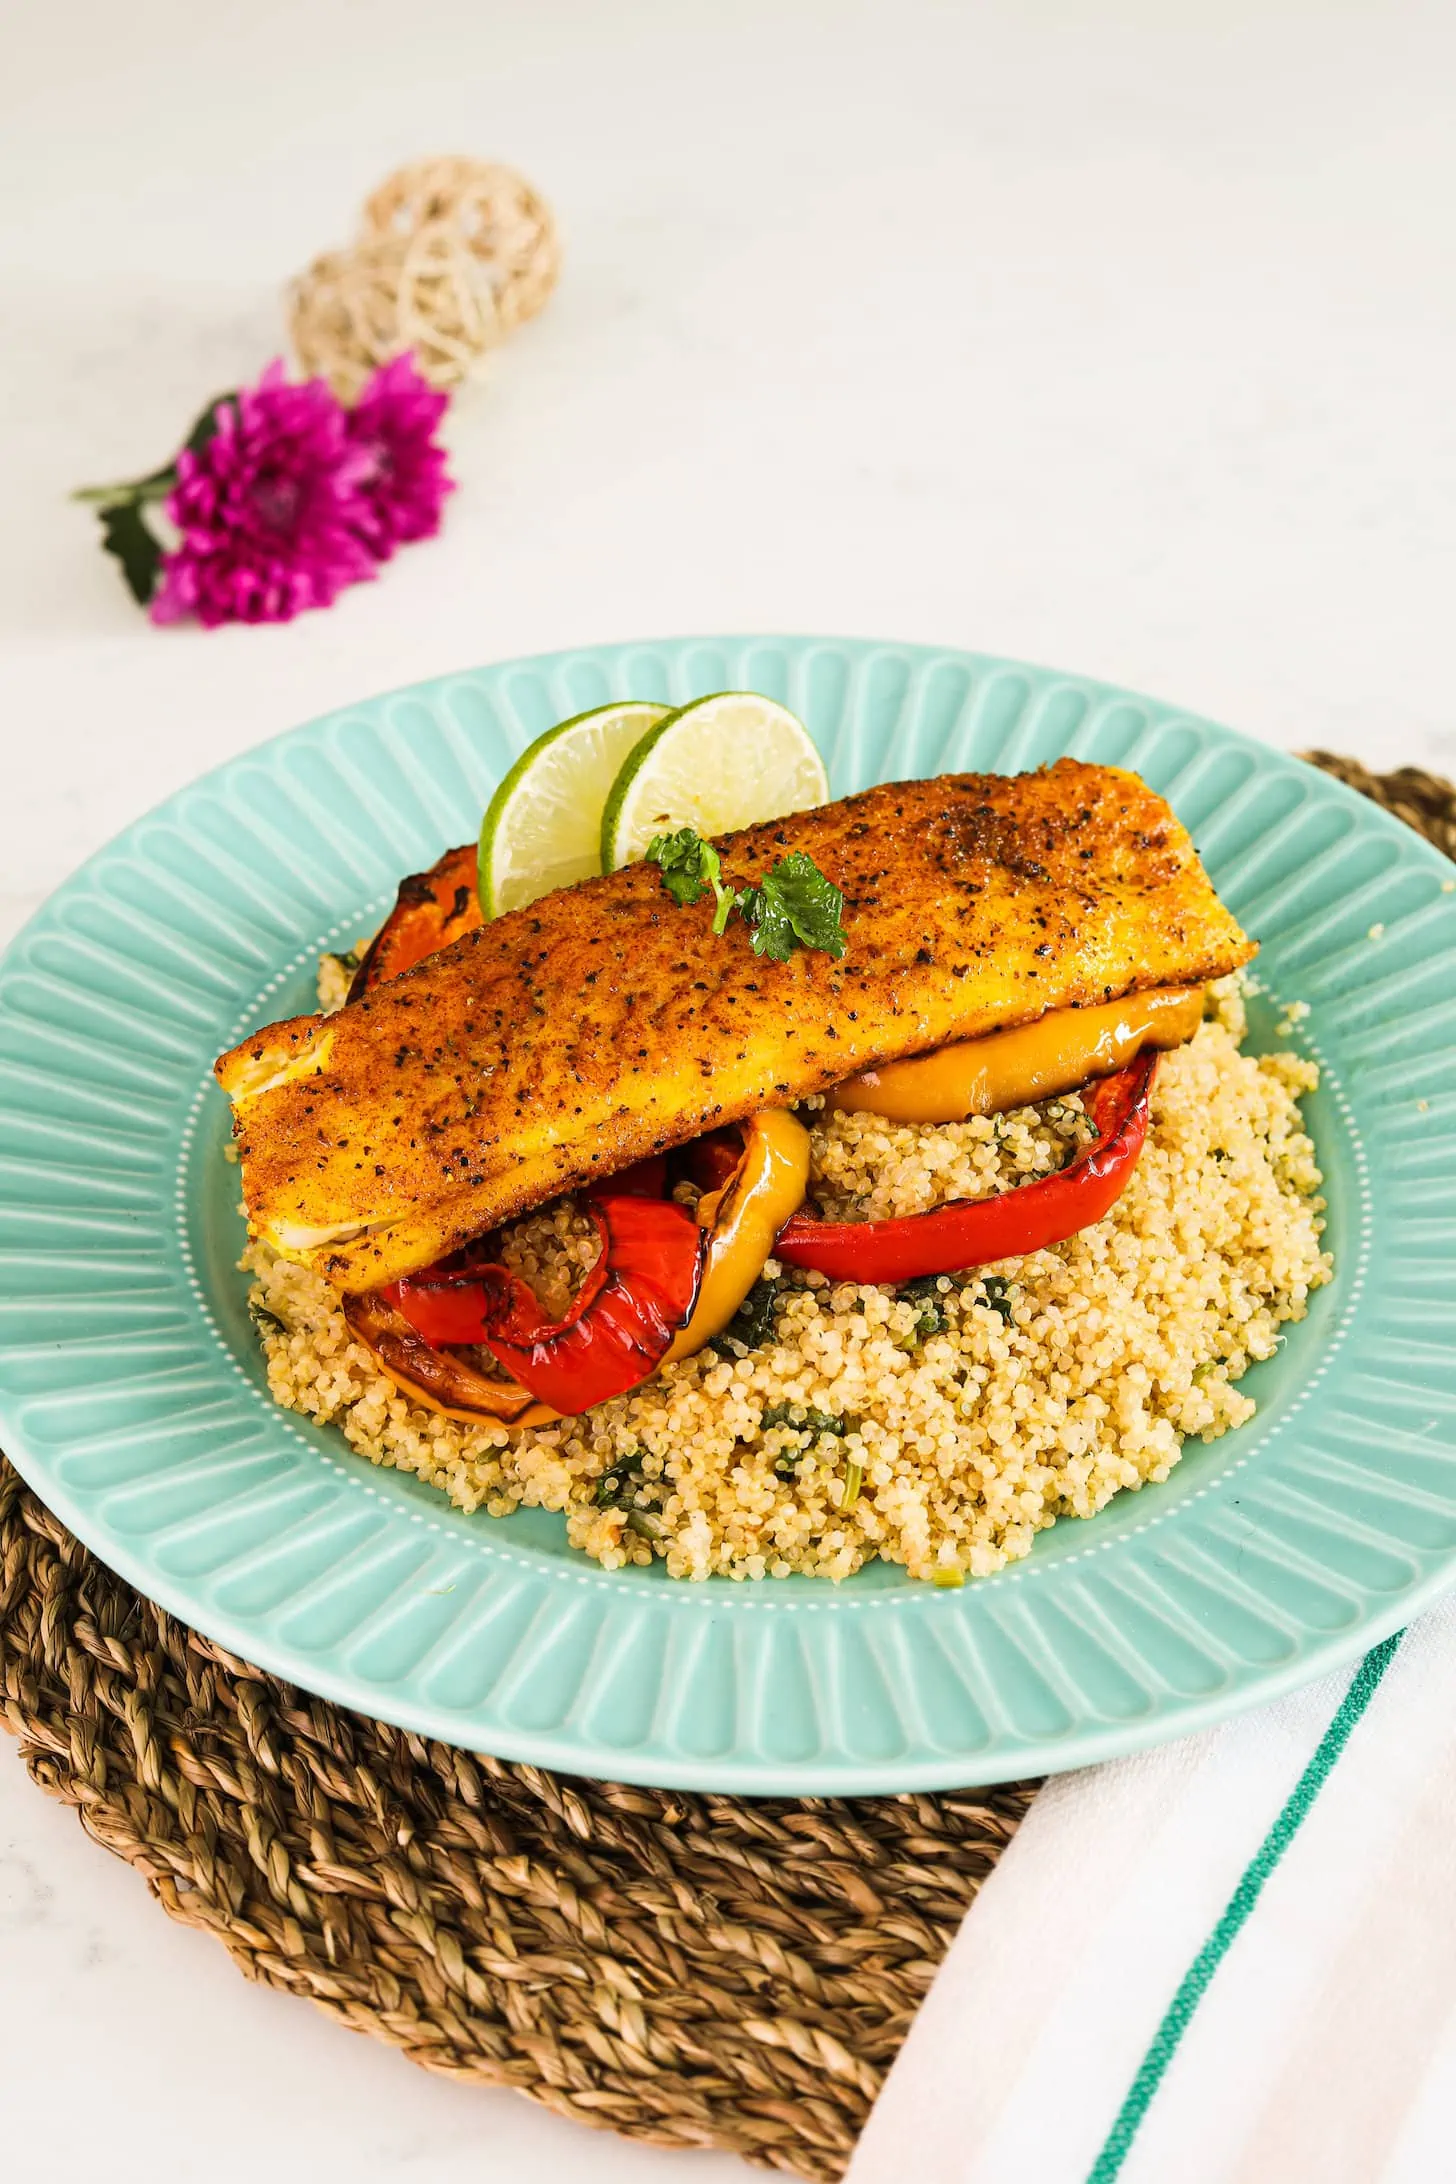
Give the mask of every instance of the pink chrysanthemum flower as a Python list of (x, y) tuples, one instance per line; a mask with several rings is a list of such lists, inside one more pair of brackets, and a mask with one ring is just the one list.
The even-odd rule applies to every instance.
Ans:
[(215, 432), (198, 451), (183, 450), (166, 508), (180, 535), (178, 546), (163, 558), (160, 583), (149, 612), (161, 624), (193, 613), (208, 628), (230, 621), (279, 622), (332, 602), (341, 589), (374, 573), (372, 558), (361, 536), (360, 481), (369, 465), (350, 437), (348, 416), (322, 379), (291, 385), (276, 361), (254, 386), (218, 404)]
[(398, 544), (429, 537), (439, 531), (444, 497), (456, 488), (445, 470), (446, 453), (434, 435), (448, 397), (431, 389), (407, 352), (376, 370), (347, 419), (350, 442), (365, 462), (357, 485), (359, 512), (355, 520), (360, 538), (379, 559), (387, 558)]

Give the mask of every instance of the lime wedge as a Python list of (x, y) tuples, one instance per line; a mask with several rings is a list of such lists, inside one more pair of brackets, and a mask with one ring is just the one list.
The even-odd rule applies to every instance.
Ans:
[(627, 758), (608, 794), (601, 824), (601, 870), (611, 870), (642, 858), (654, 836), (688, 826), (709, 837), (814, 806), (828, 799), (829, 783), (823, 759), (802, 723), (777, 702), (755, 693), (725, 692), (699, 699), (650, 726)]
[(530, 902), (552, 890), (600, 872), (601, 811), (617, 775), (643, 734), (670, 714), (668, 706), (644, 701), (622, 701), (581, 714), (547, 730), (527, 748), (500, 783), (484, 815), (479, 844), (479, 890), (482, 910), (488, 919)]

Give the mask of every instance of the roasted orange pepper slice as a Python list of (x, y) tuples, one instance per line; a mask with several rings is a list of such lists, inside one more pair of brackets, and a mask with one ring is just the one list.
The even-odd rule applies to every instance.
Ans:
[(1191, 1039), (1203, 1017), (1203, 989), (1155, 989), (1108, 1004), (1052, 1011), (1030, 1024), (949, 1046), (922, 1057), (881, 1066), (841, 1084), (828, 1096), (828, 1104), (844, 1110), (872, 1112), (903, 1123), (942, 1124), (1016, 1109), (1071, 1090), (1125, 1067), (1143, 1047), (1168, 1049)]
[(743, 1151), (727, 1180), (699, 1201), (698, 1218), (708, 1235), (697, 1300), (691, 1316), (664, 1357), (664, 1364), (692, 1355), (728, 1325), (772, 1254), (777, 1233), (804, 1202), (809, 1172), (809, 1133), (795, 1117), (783, 1110), (766, 1110), (742, 1123)]
[(485, 922), (477, 896), (477, 844), (472, 842), (447, 851), (427, 872), (408, 876), (401, 882), (394, 907), (369, 947), (352, 980), (348, 997), (351, 1002), (381, 983), (395, 977)]

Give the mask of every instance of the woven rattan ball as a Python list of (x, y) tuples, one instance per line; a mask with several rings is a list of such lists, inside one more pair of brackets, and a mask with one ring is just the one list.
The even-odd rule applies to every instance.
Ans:
[(358, 242), (319, 257), (290, 290), (290, 326), (295, 349), (305, 369), (324, 375), (343, 399), (354, 400), (373, 368), (406, 349), (413, 350), (422, 373), (438, 388), (453, 388), (477, 372), (489, 350), (546, 302), (559, 268), (559, 246), (551, 212), (530, 185), (508, 167), (449, 157), (402, 168), (368, 199)]
[(377, 235), (414, 235), (428, 228), (446, 229), (467, 248), (491, 286), (500, 328), (506, 333), (541, 310), (554, 285), (559, 267), (559, 246), (554, 219), (547, 205), (524, 178), (506, 166), (449, 156), (400, 169), (375, 191), (364, 207), (365, 230)]

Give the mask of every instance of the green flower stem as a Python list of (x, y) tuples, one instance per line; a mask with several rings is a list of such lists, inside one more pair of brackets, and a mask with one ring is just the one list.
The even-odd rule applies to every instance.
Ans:
[(106, 507), (127, 503), (136, 504), (161, 500), (171, 492), (177, 481), (176, 465), (169, 465), (164, 469), (137, 480), (119, 482), (109, 485), (74, 490), (69, 497), (76, 503)]
[[(104, 509), (122, 506), (137, 507), (166, 498), (177, 484), (179, 460), (175, 457), (165, 465), (137, 479), (73, 491), (70, 497), (74, 502)], [(213, 398), (198, 415), (183, 445), (185, 451), (200, 453), (216, 431), (218, 412), (222, 404), (235, 401), (236, 397), (229, 393)]]

